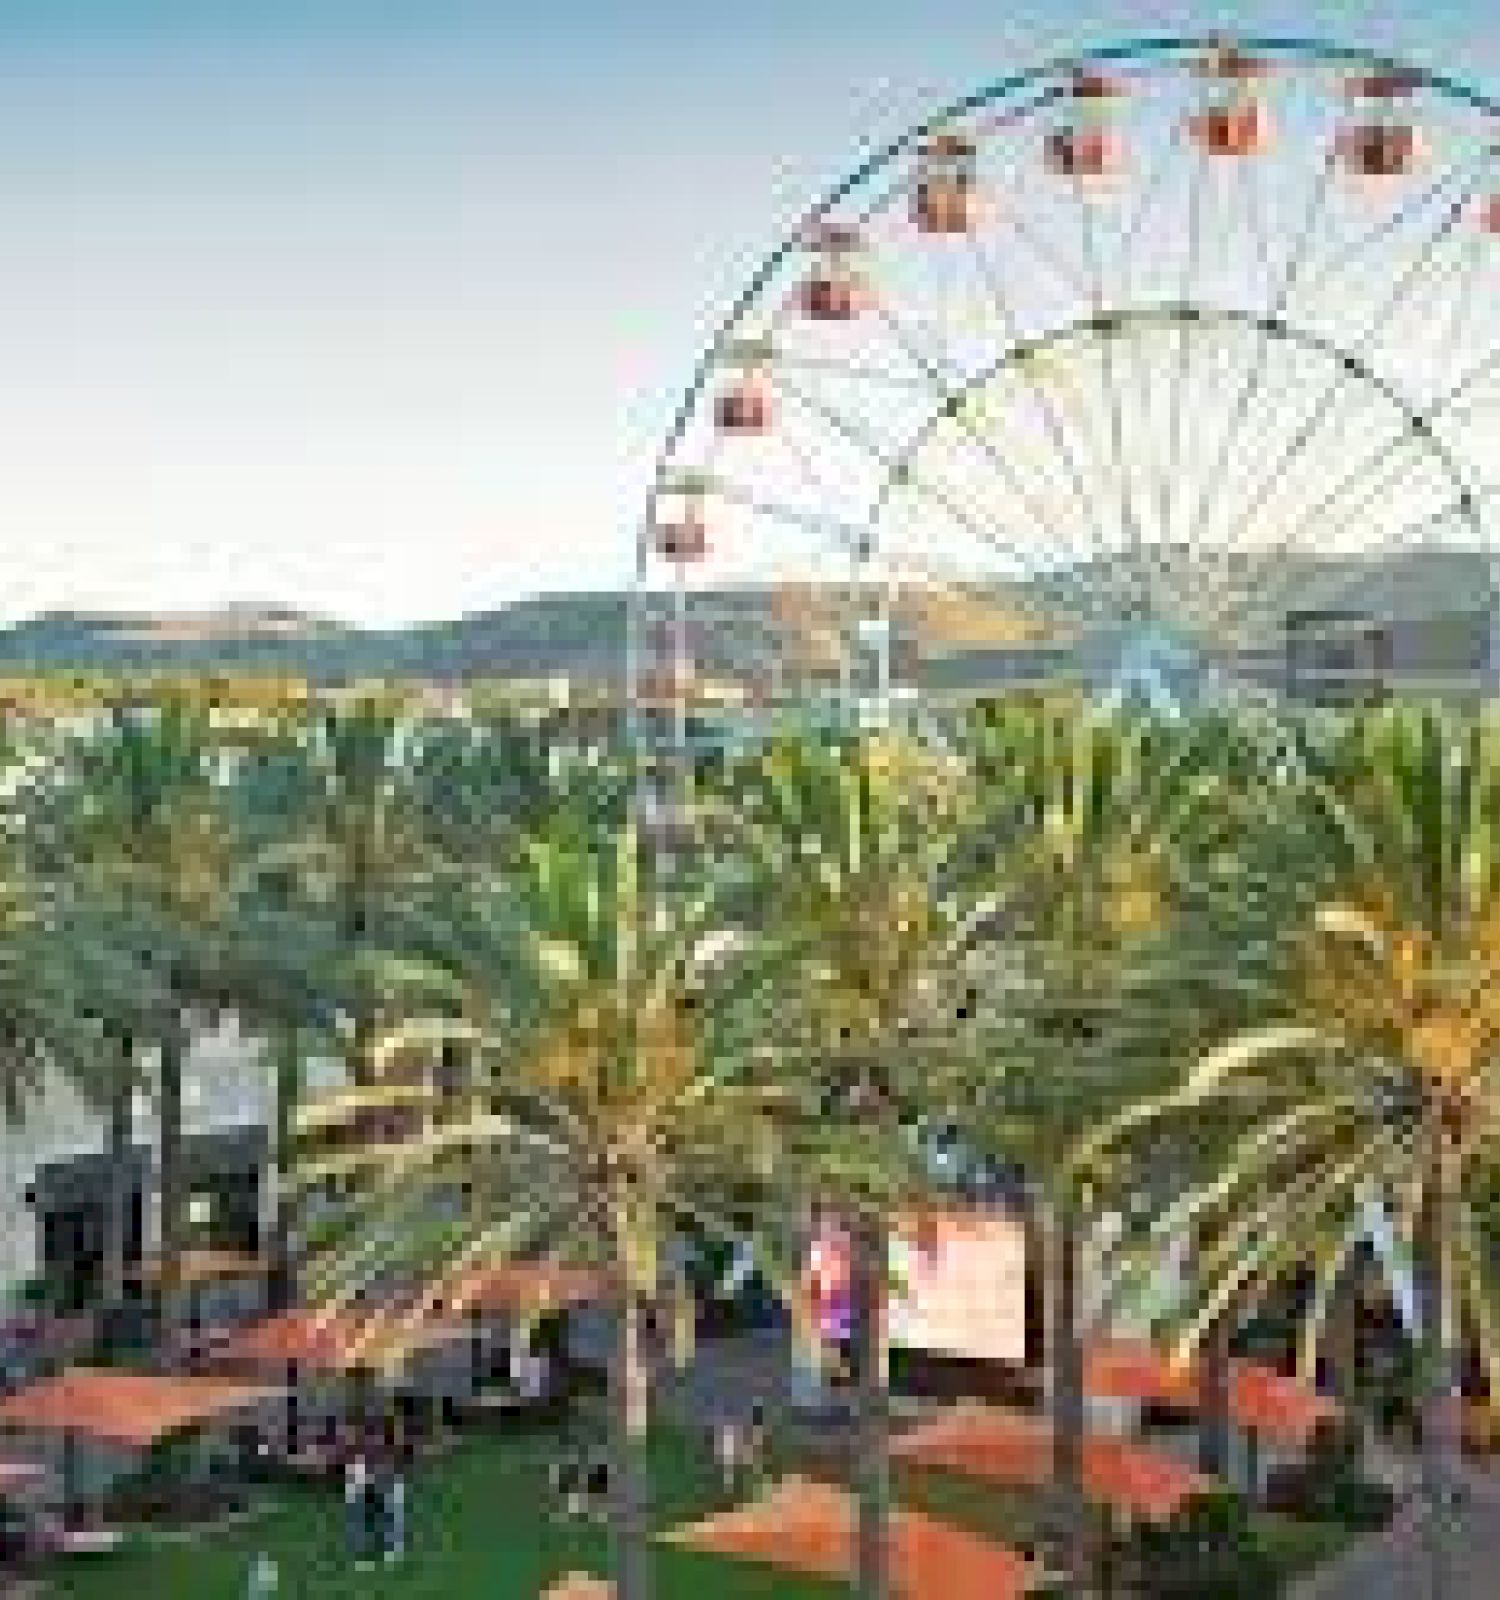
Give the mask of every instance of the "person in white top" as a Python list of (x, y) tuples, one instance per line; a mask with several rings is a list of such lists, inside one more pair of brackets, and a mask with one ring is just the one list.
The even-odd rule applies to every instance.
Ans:
[(254, 1559), (249, 1570), (247, 1585), (247, 1600), (270, 1600), (277, 1592), (279, 1585), (279, 1569), (273, 1558), (262, 1551)]
[(745, 1455), (743, 1433), (740, 1423), (735, 1418), (723, 1418), (715, 1428), (715, 1451), (720, 1469), (725, 1495), (731, 1495), (737, 1490)]

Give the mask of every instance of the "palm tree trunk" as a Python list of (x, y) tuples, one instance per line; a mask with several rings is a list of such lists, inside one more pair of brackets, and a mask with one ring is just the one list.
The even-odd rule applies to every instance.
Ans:
[(1448, 1134), (1439, 1120), (1429, 1131), (1429, 1166), (1427, 1204), (1421, 1232), (1418, 1267), (1422, 1288), (1421, 1329), (1426, 1355), (1421, 1393), (1421, 1451), (1423, 1487), (1430, 1511), (1429, 1528), (1430, 1588), (1435, 1600), (1446, 1594), (1447, 1549), (1444, 1533), (1448, 1503), (1458, 1480), (1454, 1452), (1457, 1441), (1461, 1395), (1459, 1355), (1450, 1255), (1454, 1184)]
[(614, 1547), (614, 1578), (618, 1600), (650, 1600), (653, 1593), (650, 1541), (649, 1393), (650, 1374), (643, 1336), (645, 1303), (624, 1263), (629, 1262), (628, 1219), (622, 1216), (617, 1222), (617, 1250), (622, 1269), (614, 1355), (609, 1374), (613, 1465), (612, 1476), (612, 1536)]
[(126, 1276), (130, 1209), (133, 1192), (132, 1143), (132, 1114), (134, 1087), (134, 1042), (128, 1031), (119, 1038), (119, 1054), (110, 1088), (108, 1131), (109, 1180), (104, 1235), (101, 1335), (104, 1348), (109, 1355), (117, 1354), (123, 1342), (128, 1309)]
[(1083, 1449), (1087, 1422), (1085, 1395), (1084, 1348), (1079, 1326), (1080, 1306), (1079, 1266), (1084, 1222), (1076, 1200), (1069, 1196), (1056, 1203), (1052, 1211), (1048, 1257), (1048, 1335), (1053, 1439), (1052, 1488), (1058, 1559), (1068, 1595), (1085, 1595), (1090, 1578), (1088, 1513), (1083, 1484)]
[(295, 1025), (277, 1031), (274, 1041), (275, 1059), (274, 1126), (269, 1179), (273, 1189), (271, 1235), (266, 1248), (270, 1263), (267, 1292), (270, 1312), (285, 1310), (293, 1302), (294, 1276), (291, 1245), (292, 1207), (290, 1198), (292, 1169), (295, 1156), (292, 1120), (301, 1089), (301, 1041)]
[(852, 1443), (855, 1451), (854, 1472), (858, 1517), (857, 1534), (856, 1589), (862, 1600), (887, 1600), (890, 1590), (888, 1538), (891, 1508), (888, 1379), (883, 1326), (888, 1243), (885, 1223), (871, 1215), (857, 1220), (853, 1229), (852, 1300), (856, 1395)]
[(175, 1334), (175, 1314), (186, 1218), (186, 1199), (182, 1155), (183, 1134), (182, 1097), (185, 1048), (184, 1027), (176, 1018), (163, 1033), (159, 1051), (158, 1118), (158, 1159), (159, 1233), (157, 1255), (157, 1307), (158, 1339), (163, 1348), (171, 1349)]
[[(1207, 1330), (1197, 1353), (1198, 1466), (1204, 1475), (1231, 1486), (1232, 1454), (1231, 1343), (1238, 1316), (1237, 1306), (1232, 1300)], [(1203, 1238), (1195, 1241), (1195, 1252), (1208, 1242)], [(1201, 1273), (1197, 1273), (1200, 1288), (1207, 1289)]]
[(1206, 1476), (1229, 1483), (1232, 1464), (1231, 1368), (1231, 1340), (1234, 1322), (1233, 1314), (1227, 1311), (1213, 1323), (1203, 1340), (1197, 1363), (1198, 1399), (1198, 1447), (1199, 1469)]

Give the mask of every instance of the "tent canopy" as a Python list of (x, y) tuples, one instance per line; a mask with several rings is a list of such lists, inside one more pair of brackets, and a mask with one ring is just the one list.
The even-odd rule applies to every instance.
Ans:
[(253, 1405), (276, 1391), (260, 1386), (197, 1376), (166, 1376), (107, 1368), (74, 1367), (18, 1391), (0, 1403), (0, 1426), (81, 1435), (133, 1448), (144, 1448), (167, 1435)]
[[(1302, 1448), (1320, 1427), (1338, 1417), (1337, 1403), (1262, 1363), (1240, 1359), (1231, 1364), (1230, 1399), (1231, 1418), (1237, 1426), (1283, 1444)], [(1147, 1342), (1122, 1340), (1097, 1344), (1086, 1353), (1085, 1388), (1090, 1395), (1102, 1398), (1171, 1405), (1189, 1411), (1198, 1409), (1199, 1397), (1197, 1363), (1178, 1364)]]
[[(855, 1565), (855, 1508), (847, 1490), (797, 1477), (784, 1480), (751, 1505), (706, 1519), (664, 1537), (674, 1544), (755, 1560), (816, 1576), (848, 1580)], [(895, 1593), (911, 1600), (937, 1595), (946, 1600), (1021, 1600), (1027, 1586), (1027, 1563), (1019, 1554), (915, 1511), (897, 1510), (891, 1519), (891, 1556)]]
[[(893, 1444), (892, 1456), (913, 1465), (941, 1469), (972, 1478), (1018, 1486), (1043, 1488), (1051, 1479), (1053, 1440), (1051, 1424), (1043, 1417), (986, 1406), (962, 1406), (907, 1433)], [(1169, 1456), (1111, 1435), (1095, 1433), (1085, 1437), (1083, 1452), (1084, 1489), (1090, 1499), (1138, 1517), (1161, 1520), (1171, 1517), (1187, 1502), (1210, 1487), (1210, 1480)]]

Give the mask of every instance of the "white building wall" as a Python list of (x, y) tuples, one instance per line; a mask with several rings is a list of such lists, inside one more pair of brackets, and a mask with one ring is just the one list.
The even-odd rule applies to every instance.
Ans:
[[(36, 1220), (23, 1198), (39, 1167), (103, 1147), (107, 1134), (104, 1119), (92, 1112), (62, 1076), (53, 1074), (39, 1099), (28, 1106), (24, 1123), (15, 1128), (0, 1121), (0, 1296), (36, 1272)], [(188, 1136), (268, 1122), (273, 1085), (258, 1042), (241, 1034), (233, 1018), (219, 1029), (198, 1038), (188, 1058), (184, 1082), (184, 1123)], [(154, 1102), (149, 1089), (137, 1097), (134, 1135), (137, 1144), (155, 1149)]]

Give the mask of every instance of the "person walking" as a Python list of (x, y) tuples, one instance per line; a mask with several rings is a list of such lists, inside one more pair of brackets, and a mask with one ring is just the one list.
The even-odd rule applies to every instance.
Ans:
[(247, 1600), (272, 1600), (279, 1588), (279, 1569), (274, 1559), (263, 1550), (254, 1557), (249, 1570), (246, 1589)]
[(367, 1568), (370, 1563), (374, 1538), (373, 1483), (369, 1465), (362, 1451), (355, 1451), (346, 1463), (344, 1479), (347, 1539), (349, 1550), (357, 1568)]
[(407, 1491), (404, 1471), (399, 1462), (395, 1465), (388, 1489), (386, 1526), (387, 1536), (385, 1559), (387, 1564), (394, 1564), (404, 1557), (406, 1546), (407, 1520)]
[(733, 1496), (738, 1488), (745, 1455), (741, 1426), (736, 1418), (726, 1416), (719, 1421), (715, 1429), (714, 1446), (725, 1495)]

